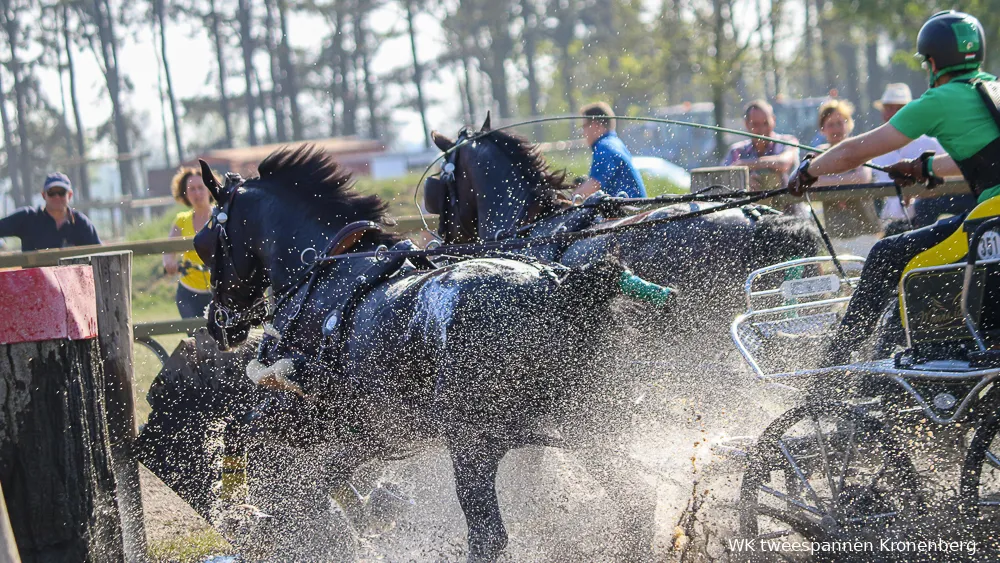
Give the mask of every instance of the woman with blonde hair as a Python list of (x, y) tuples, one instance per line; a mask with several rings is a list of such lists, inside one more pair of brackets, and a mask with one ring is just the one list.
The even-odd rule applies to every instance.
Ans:
[[(180, 274), (176, 292), (176, 303), (182, 318), (193, 318), (202, 316), (212, 297), (209, 272), (193, 247), (182, 253), (179, 260), (177, 254), (165, 253), (163, 257), (163, 265), (168, 275)], [(175, 175), (171, 184), (171, 191), (175, 200), (189, 208), (177, 214), (168, 236), (171, 238), (192, 236), (204, 227), (212, 215), (213, 200), (203, 180), (199, 169), (192, 167), (181, 167)]]
[[(854, 200), (824, 203), (824, 215), (827, 226), (833, 236), (840, 238), (851, 238), (879, 233), (881, 226), (873, 200)], [(820, 131), (828, 141), (818, 147), (824, 150), (836, 145), (850, 137), (854, 129), (853, 113), (855, 108), (848, 100), (832, 99), (825, 102), (820, 106), (818, 123)], [(825, 185), (859, 183), (870, 183), (872, 178), (871, 170), (862, 166), (840, 174), (820, 176), (816, 185)]]

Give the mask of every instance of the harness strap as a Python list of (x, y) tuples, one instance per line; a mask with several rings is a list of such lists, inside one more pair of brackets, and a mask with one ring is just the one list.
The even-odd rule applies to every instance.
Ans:
[(693, 218), (740, 207), (785, 193), (789, 190), (785, 187), (759, 193), (743, 199), (731, 201), (715, 207), (702, 209), (678, 215), (652, 219), (643, 222), (607, 227), (603, 228), (599, 227), (586, 231), (559, 233), (543, 237), (497, 241), (469, 244), (444, 245), (429, 249), (417, 250), (364, 252), (318, 258), (315, 263), (325, 263), (347, 258), (378, 258), (382, 259), (441, 256), (477, 256), (485, 253), (510, 251), (553, 243), (572, 242), (605, 235), (615, 232), (624, 232), (646, 228), (664, 223)]

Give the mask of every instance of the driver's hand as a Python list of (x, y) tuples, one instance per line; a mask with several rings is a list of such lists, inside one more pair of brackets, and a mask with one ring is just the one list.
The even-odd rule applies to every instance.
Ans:
[(791, 194), (799, 197), (803, 196), (807, 189), (818, 181), (818, 177), (814, 176), (807, 171), (815, 154), (808, 154), (803, 159), (799, 166), (792, 175), (788, 181), (787, 188)]
[(176, 261), (170, 260), (172, 261), (165, 261), (164, 265), (164, 269), (167, 275), (176, 275), (179, 271), (179, 266)]
[(902, 188), (907, 187), (919, 182), (921, 183), (926, 181), (923, 171), (923, 164), (921, 159), (903, 159), (895, 163), (886, 167), (886, 171), (897, 186)]

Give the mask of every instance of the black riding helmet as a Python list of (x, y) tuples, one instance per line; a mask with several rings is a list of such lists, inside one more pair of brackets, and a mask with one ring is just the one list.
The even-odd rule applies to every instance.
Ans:
[(964, 13), (952, 10), (940, 12), (932, 16), (920, 29), (917, 40), (917, 56), (925, 62), (932, 58), (938, 70), (930, 76), (930, 87), (934, 87), (934, 82), (942, 75), (946, 73), (967, 70), (975, 70), (983, 63), (985, 51), (985, 37), (982, 25), (976, 17)]

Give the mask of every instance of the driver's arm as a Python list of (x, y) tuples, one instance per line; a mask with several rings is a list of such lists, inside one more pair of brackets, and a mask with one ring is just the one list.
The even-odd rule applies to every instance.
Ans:
[[(886, 123), (871, 131), (843, 141), (824, 153), (816, 157), (809, 166), (808, 171), (810, 175), (815, 176), (838, 174), (852, 169), (862, 165), (871, 159), (909, 144), (912, 140), (898, 130), (890, 123)], [(936, 158), (934, 164), (937, 171)]]

